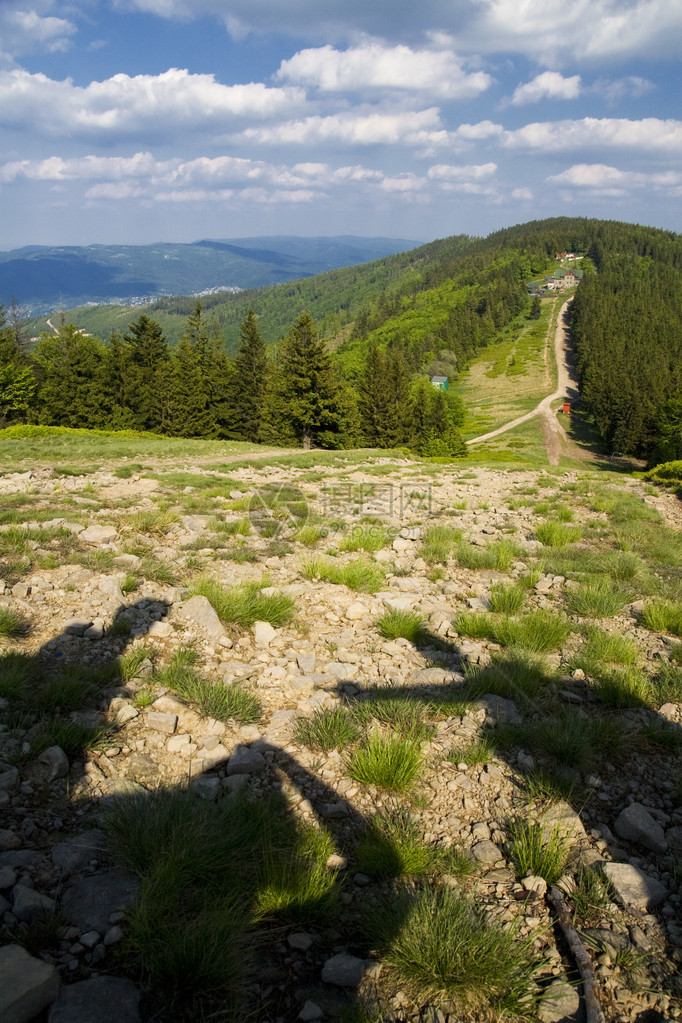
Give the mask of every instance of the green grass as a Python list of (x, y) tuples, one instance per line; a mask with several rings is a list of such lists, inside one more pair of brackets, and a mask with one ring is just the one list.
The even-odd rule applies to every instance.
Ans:
[(508, 572), (513, 562), (520, 555), (520, 549), (515, 542), (508, 540), (499, 540), (484, 547), (480, 547), (469, 543), (458, 544), (455, 551), (458, 564), (462, 567), (472, 570), (494, 570), (504, 572)]
[(426, 622), (423, 616), (418, 612), (394, 610), (390, 610), (376, 620), (375, 624), (380, 634), (385, 638), (391, 640), (403, 638), (415, 644), (423, 642), (427, 636)]
[(490, 693), (509, 698), (516, 699), (523, 697), (534, 699), (551, 683), (552, 677), (546, 662), (542, 657), (527, 650), (510, 648), (512, 649), (494, 653), (489, 664), (483, 667), (476, 666), (468, 672), (468, 678), (471, 689), (480, 694)]
[(682, 703), (682, 666), (678, 666), (674, 664), (668, 664), (662, 666), (652, 682), (658, 705), (660, 705), (666, 702), (678, 703)]
[(487, 764), (492, 760), (495, 754), (495, 746), (491, 739), (487, 736), (482, 736), (465, 745), (454, 747), (448, 755), (447, 759), (456, 764), (462, 763), (469, 765)]
[(326, 528), (318, 525), (306, 524), (294, 532), (292, 540), (307, 546), (313, 546), (319, 542), (319, 540), (327, 536), (328, 532)]
[(88, 751), (100, 749), (104, 746), (109, 737), (107, 730), (104, 726), (94, 726), (59, 718), (55, 718), (42, 723), (36, 736), (31, 745), (31, 755), (36, 756), (41, 752), (52, 746), (59, 746), (64, 752), (70, 761), (81, 758)]
[(633, 600), (633, 590), (614, 583), (609, 577), (598, 577), (584, 583), (567, 594), (567, 607), (570, 613), (583, 617), (596, 618), (611, 617), (620, 613)]
[(237, 683), (228, 684), (206, 680), (194, 670), (193, 665), (196, 661), (196, 654), (190, 650), (178, 650), (169, 665), (158, 673), (156, 680), (158, 685), (167, 686), (186, 700), (197, 703), (202, 714), (224, 722), (235, 720), (243, 724), (247, 724), (259, 720), (262, 714), (262, 706), (256, 695)]
[(435, 1003), (444, 999), (452, 1000), (459, 1016), (483, 1012), (488, 1017), (500, 1018), (505, 1015), (529, 1017), (533, 1005), (534, 979), (539, 964), (535, 960), (531, 938), (521, 938), (514, 927), (507, 929), (478, 911), (474, 902), (456, 890), (446, 888), (396, 894), (377, 909), (368, 910), (367, 927), (370, 943), (381, 950), (381, 958), (395, 985), (408, 992), (418, 1004)]
[(579, 541), (582, 536), (582, 529), (578, 526), (573, 526), (560, 522), (551, 520), (539, 525), (536, 530), (536, 534), (537, 538), (544, 546), (554, 548), (560, 548)]
[(608, 906), (612, 899), (608, 883), (596, 871), (581, 866), (574, 876), (575, 886), (570, 893), (570, 900), (573, 910), (574, 919), (578, 918), (583, 926), (599, 919), (606, 911)]
[(342, 539), (338, 546), (341, 552), (355, 552), (359, 551), (374, 552), (381, 550), (390, 542), (390, 537), (384, 529), (376, 526), (368, 526), (359, 528), (355, 528), (346, 536)]
[(490, 589), (490, 596), (488, 601), (490, 609), (493, 613), (513, 614), (520, 610), (526, 598), (526, 592), (523, 586), (500, 583), (492, 583)]
[(261, 591), (265, 584), (256, 582), (241, 584), (230, 589), (225, 589), (212, 579), (200, 579), (192, 589), (192, 593), (204, 595), (210, 602), (222, 622), (227, 625), (234, 624), (248, 629), (257, 621), (266, 621), (276, 628), (283, 626), (292, 619), (294, 612), (294, 600), (289, 596), (278, 591), (270, 595), (263, 595)]
[(504, 646), (517, 647), (537, 653), (556, 649), (562, 645), (570, 633), (570, 624), (564, 617), (544, 608), (540, 608), (518, 618), (502, 618), (495, 621), (493, 632), (495, 641)]
[(398, 736), (417, 742), (427, 740), (435, 729), (428, 719), (431, 711), (431, 706), (418, 696), (411, 695), (408, 691), (399, 696), (393, 687), (374, 687), (366, 691), (363, 698), (354, 702), (352, 706), (352, 712), (355, 719), (363, 728), (371, 726), (376, 721), (388, 727)]
[(298, 718), (294, 732), (294, 740), (312, 750), (327, 752), (333, 749), (345, 750), (351, 744), (359, 739), (361, 732), (353, 717), (345, 708), (338, 708), (317, 710), (311, 717)]
[(550, 885), (556, 884), (565, 871), (568, 854), (568, 844), (560, 828), (554, 828), (548, 836), (540, 822), (517, 817), (509, 826), (511, 856), (518, 876), (524, 877), (530, 874), (541, 877)]
[(617, 717), (594, 715), (587, 717), (574, 708), (566, 707), (533, 725), (529, 739), (534, 750), (560, 768), (573, 768), (585, 773), (598, 768), (605, 761), (622, 752), (628, 743), (628, 734), (624, 725)]
[(324, 829), (301, 824), (290, 847), (282, 849), (277, 834), (271, 834), (260, 869), (259, 883), (255, 901), (255, 913), (257, 918), (275, 918), (286, 921), (304, 923), (327, 920), (332, 912), (337, 908), (338, 894), (336, 872), (326, 867), (326, 860), (335, 852), (331, 837)]
[(651, 630), (676, 636), (682, 636), (682, 601), (659, 600), (652, 600), (644, 609), (643, 620), (646, 627)]
[(142, 534), (159, 537), (163, 537), (179, 519), (178, 514), (170, 510), (147, 510), (137, 512), (125, 517), (120, 524)]
[(366, 785), (371, 785), (397, 792), (407, 791), (414, 783), (423, 765), (422, 743), (414, 739), (397, 735), (382, 736), (376, 729), (367, 738), (348, 758), (347, 769), (349, 776)]
[(622, 709), (651, 706), (653, 695), (652, 685), (648, 677), (642, 670), (632, 667), (616, 668), (604, 671), (595, 678), (595, 689), (601, 703), (607, 706)]
[(478, 639), (492, 639), (494, 634), (494, 620), (492, 616), (487, 613), (477, 612), (462, 612), (454, 619), (454, 625), (458, 633), (463, 636)]
[(227, 520), (220, 520), (215, 525), (215, 531), (219, 534), (232, 536), (239, 535), (248, 535), (251, 530), (251, 523), (248, 518), (242, 517), (242, 518)]
[(633, 665), (637, 662), (639, 655), (638, 648), (634, 640), (619, 633), (608, 632), (596, 626), (592, 625), (586, 629), (587, 641), (576, 654), (571, 657), (568, 663), (572, 670), (581, 668), (589, 675), (597, 674), (603, 662), (625, 666)]
[(359, 839), (355, 848), (354, 855), (360, 870), (373, 877), (384, 880), (400, 877), (420, 877), (431, 873), (442, 858), (442, 854), (432, 846), (426, 845), (415, 821), (405, 808), (377, 815)]
[(422, 558), (430, 564), (445, 564), (462, 538), (462, 531), (446, 525), (435, 525), (428, 528), (422, 542), (421, 551)]
[(0, 606), (0, 635), (9, 638), (18, 638), (27, 634), (30, 628), (29, 622), (21, 613), (10, 607), (4, 606)]
[(302, 575), (307, 579), (312, 580), (316, 579), (338, 585), (344, 585), (357, 592), (374, 593), (379, 591), (385, 584), (385, 573), (383, 569), (374, 563), (360, 559), (356, 559), (346, 564), (339, 564), (329, 559), (315, 558), (304, 563), (301, 570)]

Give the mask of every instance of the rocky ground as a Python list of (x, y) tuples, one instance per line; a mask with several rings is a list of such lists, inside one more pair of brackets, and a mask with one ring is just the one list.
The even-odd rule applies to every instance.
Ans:
[[(144, 788), (196, 786), (208, 800), (219, 800), (244, 785), (251, 800), (281, 788), (297, 817), (348, 830), (399, 802), (408, 806), (427, 845), (465, 850), (477, 868), (466, 882), (441, 874), (437, 884), (466, 884), (482, 910), (535, 936), (545, 995), (530, 1016), (546, 1023), (583, 1019), (575, 963), (553, 918), (542, 877), (518, 875), (510, 855), (508, 821), (518, 812), (560, 828), (570, 844), (569, 864), (560, 885), (569, 901), (579, 867), (610, 880), (609, 898), (587, 921), (576, 920), (596, 967), (603, 1011), (609, 1023), (650, 1023), (682, 1017), (682, 925), (679, 881), (682, 859), (682, 798), (678, 749), (633, 747), (579, 776), (569, 799), (528, 798), (527, 777), (539, 765), (531, 748), (515, 747), (470, 765), (449, 755), (501, 724), (518, 723), (546, 712), (518, 700), (487, 694), (451, 715), (436, 714), (417, 786), (402, 798), (349, 778), (345, 749), (321, 754), (294, 740), (298, 719), (355, 700), (377, 685), (415, 694), (427, 705), (464, 684), (467, 671), (490, 662), (500, 647), (457, 633), (457, 613), (486, 609), (492, 583), (516, 579), (541, 564), (526, 605), (561, 611), (574, 580), (543, 569), (534, 501), (573, 506), (593, 549), (609, 542), (598, 532), (609, 516), (589, 506), (590, 486), (634, 493), (679, 530), (675, 500), (625, 476), (511, 472), (386, 461), (370, 467), (309, 470), (260, 463), (231, 471), (181, 466), (174, 475), (98, 471), (68, 476), (56, 469), (10, 473), (0, 478), (0, 501), (17, 513), (0, 528), (0, 538), (21, 530), (24, 539), (0, 561), (0, 606), (18, 611), (27, 634), (0, 639), (0, 652), (26, 654), (43, 673), (72, 664), (98, 669), (140, 649), (134, 675), (101, 685), (92, 706), (71, 713), (74, 720), (107, 727), (107, 741), (78, 759), (54, 745), (35, 753), (41, 720), (17, 712), (8, 693), (0, 702), (0, 910), (4, 944), (0, 949), (0, 998), (11, 1020), (30, 1021), (50, 1009), (50, 1021), (104, 1020), (137, 1021), (149, 1013), (136, 976), (122, 978), (119, 954), (137, 884), (108, 851), (100, 814), (108, 800)], [(417, 1004), (376, 958), (365, 959), (351, 936), (354, 916), (382, 888), (342, 852), (331, 866), (343, 875), (343, 919), (325, 932), (291, 927), (280, 932), (257, 979), (263, 1021), (335, 1019), (353, 993), (381, 998), (385, 1020), (461, 1020), (460, 1011), (446, 1000)], [(238, 683), (259, 697), (262, 713), (252, 724), (214, 720), (155, 680), (176, 651), (192, 647), (206, 678)], [(262, 622), (243, 630), (221, 621), (205, 597), (189, 594), (201, 573), (229, 588), (267, 573), (268, 592), (283, 591), (295, 600), (295, 618), (279, 629)], [(362, 519), (386, 531), (386, 546), (371, 554), (341, 553), (336, 560), (370, 559), (386, 570), (383, 588), (371, 595), (303, 576), (302, 567), (314, 555), (339, 548)], [(433, 523), (454, 525), (471, 545), (483, 548), (504, 537), (518, 544), (508, 571), (465, 569), (453, 556), (440, 565), (424, 558), (423, 539)], [(672, 661), (675, 639), (643, 627), (641, 598), (600, 625), (635, 641), (647, 672)], [(547, 692), (552, 702), (593, 712), (594, 697), (584, 671), (567, 666), (579, 642), (575, 633), (547, 659), (555, 677)], [(427, 623), (432, 643), (382, 639), (375, 621), (387, 609), (418, 611)], [(660, 706), (624, 709), (622, 716), (633, 730), (661, 720), (680, 727), (682, 705), (669, 701)], [(297, 532), (307, 522), (321, 530), (316, 541)], [(233, 536), (215, 527), (247, 519)], [(39, 932), (46, 918), (58, 921), (52, 934)], [(300, 489), (273, 501), (281, 484)], [(196, 484), (209, 475), (212, 490)]]

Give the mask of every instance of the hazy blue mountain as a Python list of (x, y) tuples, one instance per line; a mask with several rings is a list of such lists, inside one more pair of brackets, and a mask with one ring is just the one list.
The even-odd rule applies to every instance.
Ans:
[(35, 316), (56, 308), (113, 302), (124, 304), (146, 301), (166, 295), (193, 294), (223, 290), (256, 288), (286, 282), (369, 261), (412, 248), (419, 243), (405, 239), (369, 238), (350, 236), (307, 238), (287, 236), (219, 240), (203, 240), (186, 244), (163, 243), (143, 246), (97, 245), (87, 246), (27, 246), (0, 254), (0, 302), (7, 304), (11, 297)]

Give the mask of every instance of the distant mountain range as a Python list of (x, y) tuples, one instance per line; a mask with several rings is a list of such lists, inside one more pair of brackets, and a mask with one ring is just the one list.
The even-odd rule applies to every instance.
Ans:
[(268, 236), (255, 238), (204, 240), (185, 244), (163, 243), (153, 245), (31, 246), (0, 253), (0, 302), (7, 304), (12, 298), (31, 315), (41, 315), (58, 308), (66, 308), (94, 303), (142, 304), (166, 295), (187, 295), (256, 288), (312, 276), (335, 269), (364, 263), (416, 247), (415, 240), (348, 236), (324, 237)]

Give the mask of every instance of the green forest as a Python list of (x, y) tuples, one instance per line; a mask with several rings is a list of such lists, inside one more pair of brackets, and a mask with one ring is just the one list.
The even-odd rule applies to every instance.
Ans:
[(504, 229), (484, 238), (456, 236), (369, 263), (282, 285), (234, 295), (163, 299), (131, 319), (131, 308), (106, 306), (71, 312), (56, 332), (43, 332), (33, 343), (13, 306), (3, 312), (0, 327), (0, 425), (27, 422), (76, 427), (145, 430), (169, 435), (229, 438), (286, 445), (407, 447), (421, 455), (456, 457), (466, 450), (459, 433), (465, 412), (454, 391), (437, 391), (429, 381), (434, 374), (454, 380), (481, 351), (495, 343), (512, 320), (537, 315), (528, 288), (555, 269), (555, 251), (577, 251), (589, 257), (572, 306), (572, 326), (583, 406), (604, 448), (660, 461), (682, 456), (682, 237), (667, 231), (622, 223), (574, 218), (557, 218)]

